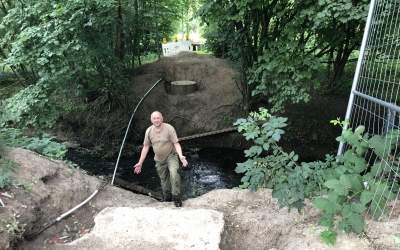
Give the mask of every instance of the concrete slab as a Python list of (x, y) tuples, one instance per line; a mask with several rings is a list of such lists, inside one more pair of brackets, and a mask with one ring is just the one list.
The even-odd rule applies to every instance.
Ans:
[(95, 218), (95, 226), (90, 233), (75, 241), (63, 246), (60, 245), (58, 249), (96, 249), (100, 250), (104, 249), (123, 250), (130, 249), (153, 250), (168, 249), (185, 250), (189, 249), (214, 250), (219, 249), (219, 245), (224, 225), (223, 214), (217, 211), (208, 209), (170, 208), (165, 208), (143, 207), (139, 208), (119, 207), (104, 208)]

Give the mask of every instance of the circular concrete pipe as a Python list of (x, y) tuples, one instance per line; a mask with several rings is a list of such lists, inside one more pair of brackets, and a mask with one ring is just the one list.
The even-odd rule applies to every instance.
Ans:
[(181, 80), (177, 81), (172, 81), (170, 84), (169, 93), (172, 94), (183, 95), (192, 93), (198, 90), (198, 86), (197, 82), (193, 81), (185, 80)]

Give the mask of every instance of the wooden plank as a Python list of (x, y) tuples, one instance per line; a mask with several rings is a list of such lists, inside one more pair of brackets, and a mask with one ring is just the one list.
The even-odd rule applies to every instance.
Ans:
[(123, 188), (131, 191), (137, 193), (149, 196), (154, 198), (160, 201), (162, 200), (162, 194), (146, 188), (142, 186), (127, 181), (117, 177), (115, 179), (115, 184)]
[(228, 128), (220, 130), (213, 131), (202, 133), (197, 134), (189, 136), (179, 138), (179, 141), (183, 141), (198, 138), (213, 135), (224, 133), (237, 131), (237, 128), (233, 127), (229, 128)]

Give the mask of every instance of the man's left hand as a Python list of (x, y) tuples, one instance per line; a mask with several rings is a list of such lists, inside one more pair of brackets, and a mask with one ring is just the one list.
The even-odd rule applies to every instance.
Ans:
[(182, 157), (179, 157), (182, 163), (183, 168), (184, 167), (187, 167), (188, 163), (185, 156), (180, 156)]

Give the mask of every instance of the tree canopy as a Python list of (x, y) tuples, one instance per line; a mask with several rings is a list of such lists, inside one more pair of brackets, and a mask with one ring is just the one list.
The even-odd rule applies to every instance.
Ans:
[[(174, 34), (182, 20), (187, 20), (188, 8), (192, 8), (189, 1), (156, 0), (146, 1), (99, 0), (93, 1), (82, 0), (60, 1), (37, 1), (29, 0), (15, 1), (1, 0), (0, 5), (0, 38), (0, 61), (2, 68), (11, 70), (23, 84), (26, 88), (3, 103), (5, 112), (1, 121), (24, 126), (31, 125), (52, 126), (57, 113), (65, 111), (67, 105), (59, 105), (61, 96), (82, 95), (94, 90), (109, 91), (117, 91), (123, 89), (129, 70), (142, 63), (142, 58), (150, 53), (160, 54), (161, 48), (161, 42)], [(45, 114), (44, 123), (31, 116), (41, 110)], [(56, 92), (58, 100), (51, 99)]]
[[(0, 120), (1, 125), (43, 126), (51, 127), (60, 113), (76, 108), (70, 96), (84, 96), (93, 90), (105, 92), (123, 92), (129, 74), (135, 66), (140, 65), (148, 54), (161, 55), (161, 43), (179, 32), (188, 34), (200, 18), (204, 28), (204, 36), (207, 40), (207, 48), (217, 56), (229, 58), (238, 64), (241, 74), (241, 89), (246, 100), (248, 109), (261, 98), (266, 98), (272, 111), (280, 111), (286, 104), (309, 100), (310, 91), (322, 85), (326, 89), (335, 89), (341, 86), (346, 65), (360, 44), (368, 5), (366, 0), (342, 0), (338, 1), (318, 0), (295, 1), (289, 0), (242, 0), (238, 1), (220, 0), (176, 0), (145, 1), (101, 0), (42, 1), (24, 0), (18, 1), (0, 0), (0, 67), (12, 72), (23, 87), (19, 93), (1, 103), (4, 111)], [(326, 72), (326, 82), (320, 80), (322, 72)]]
[(361, 0), (357, 1), (343, 0), (338, 1), (318, 0), (297, 1), (285, 0), (245, 0), (235, 1), (223, 0), (219, 1), (205, 0), (200, 11), (200, 16), (207, 26), (205, 34), (209, 47), (216, 55), (228, 57), (239, 62), (243, 73), (243, 81), (250, 84), (243, 88), (248, 96), (261, 94), (268, 97), (273, 110), (279, 110), (286, 103), (298, 102), (302, 100), (307, 100), (310, 87), (317, 85), (316, 75), (326, 66), (329, 70), (329, 88), (336, 88), (340, 84), (344, 69), (352, 52), (360, 46), (369, 1)]

